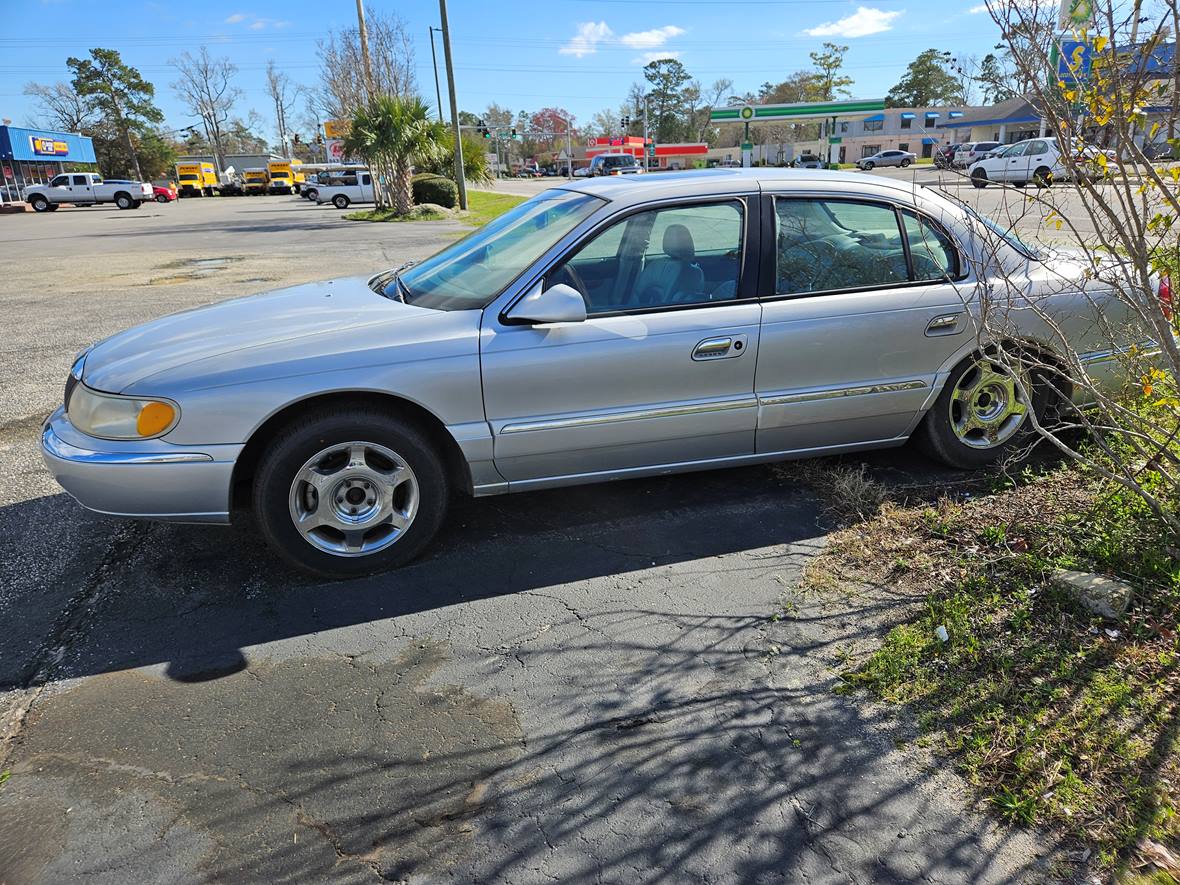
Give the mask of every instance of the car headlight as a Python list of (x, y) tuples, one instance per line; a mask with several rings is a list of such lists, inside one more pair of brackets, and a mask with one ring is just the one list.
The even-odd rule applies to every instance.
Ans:
[(80, 382), (73, 385), (66, 406), (67, 417), (72, 425), (85, 434), (100, 438), (121, 440), (146, 439), (161, 436), (174, 428), (180, 417), (179, 407), (169, 400), (115, 395), (94, 391)]

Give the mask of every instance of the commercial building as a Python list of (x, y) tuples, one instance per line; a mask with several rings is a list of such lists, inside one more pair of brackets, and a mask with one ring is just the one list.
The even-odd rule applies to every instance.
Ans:
[(1027, 99), (1016, 97), (995, 105), (968, 108), (957, 119), (950, 121), (944, 126), (953, 142), (995, 141), (1006, 144), (1045, 135), (1045, 124), (1039, 112)]
[[(654, 156), (649, 157), (648, 168), (671, 169), (690, 169), (698, 165), (702, 166), (709, 149), (706, 143), (678, 143), (658, 144), (654, 144)], [(630, 154), (643, 162), (644, 150), (644, 138), (628, 136), (612, 138), (594, 138), (586, 148), (586, 160), (591, 160), (597, 155), (611, 153), (623, 153)]]
[(56, 175), (64, 171), (80, 169), (83, 165), (93, 166), (97, 162), (91, 138), (78, 134), (10, 126), (0, 126), (0, 184), (11, 200), (21, 196), (27, 186), (46, 183)]
[(960, 107), (935, 106), (931, 107), (889, 108), (858, 119), (838, 121), (831, 141), (839, 147), (839, 162), (851, 163), (884, 150), (898, 150), (911, 151), (921, 158), (930, 158), (937, 146), (950, 144), (955, 136), (945, 130), (967, 114), (967, 109)]

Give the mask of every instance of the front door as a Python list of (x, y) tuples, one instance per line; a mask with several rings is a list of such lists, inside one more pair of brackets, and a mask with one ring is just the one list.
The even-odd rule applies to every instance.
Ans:
[(774, 241), (763, 248), (774, 253), (773, 291), (766, 292), (755, 390), (761, 403), (756, 446), (759, 453), (814, 450), (898, 439), (906, 434), (932, 392), (938, 370), (972, 334), (967, 303), (976, 288), (951, 239), (939, 226), (912, 211), (881, 202), (780, 196), (767, 199), (774, 222)]
[(511, 326), (496, 315), (485, 316), (481, 353), (486, 413), (493, 433), (495, 465), (509, 482), (527, 485), (550, 477), (600, 474), (753, 454), (757, 411), (753, 387), (759, 340), (760, 306), (753, 299), (758, 200), (744, 197), (675, 204), (631, 212), (590, 236), (576, 251), (548, 271), (542, 285), (561, 283), (577, 288), (586, 300), (588, 319), (579, 323)]

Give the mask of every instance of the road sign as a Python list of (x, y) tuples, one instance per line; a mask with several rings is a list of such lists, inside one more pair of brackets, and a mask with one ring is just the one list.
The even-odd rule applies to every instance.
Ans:
[(329, 161), (336, 162), (344, 162), (344, 142), (340, 139), (331, 139), (326, 142), (327, 154)]
[(348, 135), (351, 128), (351, 120), (347, 119), (326, 120), (323, 125), (325, 137), (331, 139), (341, 139)]
[(1062, 39), (1060, 43), (1060, 49), (1057, 59), (1057, 75), (1059, 80), (1071, 84), (1087, 78), (1090, 72), (1091, 62), (1092, 45), (1083, 41)]
[(748, 152), (753, 150), (753, 144), (750, 142), (743, 142), (740, 149), (744, 152)]

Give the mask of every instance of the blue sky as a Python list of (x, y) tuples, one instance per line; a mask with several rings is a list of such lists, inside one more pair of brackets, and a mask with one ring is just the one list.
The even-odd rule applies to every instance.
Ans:
[[(482, 0), (449, 0), (460, 108), (478, 112), (494, 101), (517, 110), (560, 104), (585, 123), (596, 110), (618, 106), (648, 58), (674, 55), (704, 84), (729, 76), (740, 93), (809, 65), (807, 55), (827, 39), (849, 45), (847, 73), (855, 78), (855, 97), (882, 97), (917, 53), (929, 47), (982, 56), (997, 42), (998, 30), (976, 0), (605, 0), (548, 0), (544, 3)], [(263, 86), (266, 61), (271, 58), (297, 82), (312, 84), (317, 76), (316, 39), (330, 29), (352, 24), (356, 16), (352, 0), (243, 0), (172, 3), (156, 0), (5, 0), (5, 28), (0, 34), (0, 115), (20, 124), (30, 121), (30, 102), (20, 93), (25, 82), (68, 79), (65, 59), (95, 46), (114, 48), (156, 85), (158, 99), (171, 127), (194, 123), (167, 85), (175, 78), (168, 59), (206, 43), (214, 54), (229, 56), (240, 68), (238, 84), (245, 92), (238, 113), (254, 108), (270, 122), (272, 116)], [(438, 0), (402, 0), (395, 4), (374, 0), (375, 9), (397, 11), (416, 42), (419, 85), (424, 96), (435, 103), (427, 26), (438, 24)]]

